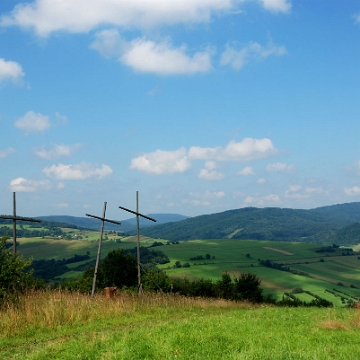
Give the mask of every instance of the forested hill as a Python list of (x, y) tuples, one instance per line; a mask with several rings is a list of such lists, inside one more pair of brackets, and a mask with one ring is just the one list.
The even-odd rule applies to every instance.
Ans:
[(357, 223), (360, 219), (360, 202), (306, 210), (274, 208), (257, 208), (251, 207), (227, 211), (215, 214), (198, 216), (174, 223), (169, 223), (148, 228), (141, 229), (141, 234), (157, 238), (164, 238), (174, 241), (196, 239), (219, 239), (223, 238), (289, 241), (298, 241), (322, 243), (334, 243), (345, 244), (360, 243), (360, 227)]

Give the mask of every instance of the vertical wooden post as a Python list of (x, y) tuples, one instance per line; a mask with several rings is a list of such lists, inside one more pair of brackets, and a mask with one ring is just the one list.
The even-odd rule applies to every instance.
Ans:
[(102, 218), (100, 236), (98, 250), (97, 255), (93, 281), (91, 296), (92, 297), (94, 296), (96, 285), (96, 281), (99, 263), (100, 259), (102, 243), (103, 234), (104, 226), (104, 221), (105, 217), (106, 209), (107, 202), (104, 202), (103, 214)]
[(119, 206), (119, 208), (126, 211), (136, 215), (137, 236), (137, 254), (138, 274), (138, 278), (139, 294), (142, 294), (143, 290), (142, 291), (141, 274), (140, 253), (140, 232), (139, 217), (141, 217), (145, 218), (154, 222), (156, 222), (156, 220), (143, 214), (139, 213), (138, 191), (136, 191), (136, 211), (131, 210), (121, 206)]
[(15, 257), (16, 255), (17, 250), (16, 245), (17, 247), (16, 240), (17, 236), (16, 235), (16, 194), (17, 193), (13, 192), (13, 253)]
[(139, 216), (139, 206), (138, 191), (136, 191), (136, 214), (137, 234), (137, 256), (138, 276), (138, 290), (140, 296), (142, 293), (141, 273), (140, 262), (140, 235)]

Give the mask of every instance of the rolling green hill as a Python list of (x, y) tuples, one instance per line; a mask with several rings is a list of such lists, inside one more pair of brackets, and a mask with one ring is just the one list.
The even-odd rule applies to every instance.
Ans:
[(324, 207), (308, 210), (272, 208), (257, 208), (251, 207), (227, 211), (215, 214), (198, 216), (173, 223), (164, 224), (142, 229), (142, 234), (155, 238), (164, 238), (174, 241), (200, 239), (248, 239), (282, 241), (299, 241), (317, 243), (340, 243), (344, 245), (357, 244), (360, 238), (360, 226), (356, 225), (360, 218), (360, 202)]

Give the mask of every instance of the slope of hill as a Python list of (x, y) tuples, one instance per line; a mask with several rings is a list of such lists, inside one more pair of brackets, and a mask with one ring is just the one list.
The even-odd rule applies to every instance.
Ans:
[[(161, 237), (171, 240), (210, 239), (220, 239), (224, 238), (241, 239), (275, 240), (280, 241), (300, 241), (322, 243), (331, 243), (340, 238), (338, 234), (340, 229), (353, 223), (355, 219), (360, 219), (360, 203), (352, 203), (332, 206), (328, 208), (320, 208), (309, 210), (286, 209), (276, 208), (253, 208), (253, 207), (227, 211), (215, 214), (198, 216), (177, 222), (154, 226), (150, 228), (142, 229), (142, 234), (156, 238)], [(347, 236), (345, 244), (358, 243), (358, 236), (351, 240)], [(352, 234), (358, 229), (353, 229)]]

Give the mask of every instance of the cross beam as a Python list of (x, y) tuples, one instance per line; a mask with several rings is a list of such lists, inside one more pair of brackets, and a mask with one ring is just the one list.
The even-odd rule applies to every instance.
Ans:
[(17, 217), (16, 214), (16, 194), (17, 193), (13, 192), (13, 216), (6, 216), (0, 215), (0, 218), (13, 221), (13, 252), (15, 256), (16, 254), (16, 249), (17, 251), (16, 242), (16, 221), (36, 222), (41, 222), (41, 220), (31, 218), (23, 217)]
[(96, 282), (98, 267), (100, 259), (102, 242), (104, 227), (104, 222), (107, 222), (119, 225), (121, 225), (121, 223), (117, 221), (111, 220), (105, 218), (106, 208), (107, 202), (104, 202), (103, 215), (102, 217), (94, 216), (96, 215), (85, 214), (86, 216), (101, 220), (101, 226), (99, 243), (97, 255), (95, 268), (92, 288), (91, 297), (93, 297), (95, 292)]
[(152, 218), (142, 214), (139, 212), (138, 191), (136, 191), (136, 211), (131, 210), (124, 207), (119, 206), (119, 208), (126, 211), (136, 215), (137, 233), (137, 255), (138, 275), (138, 288), (139, 294), (142, 294), (141, 272), (140, 257), (140, 234), (139, 217), (141, 217), (145, 218), (154, 222), (156, 222), (156, 220)]

